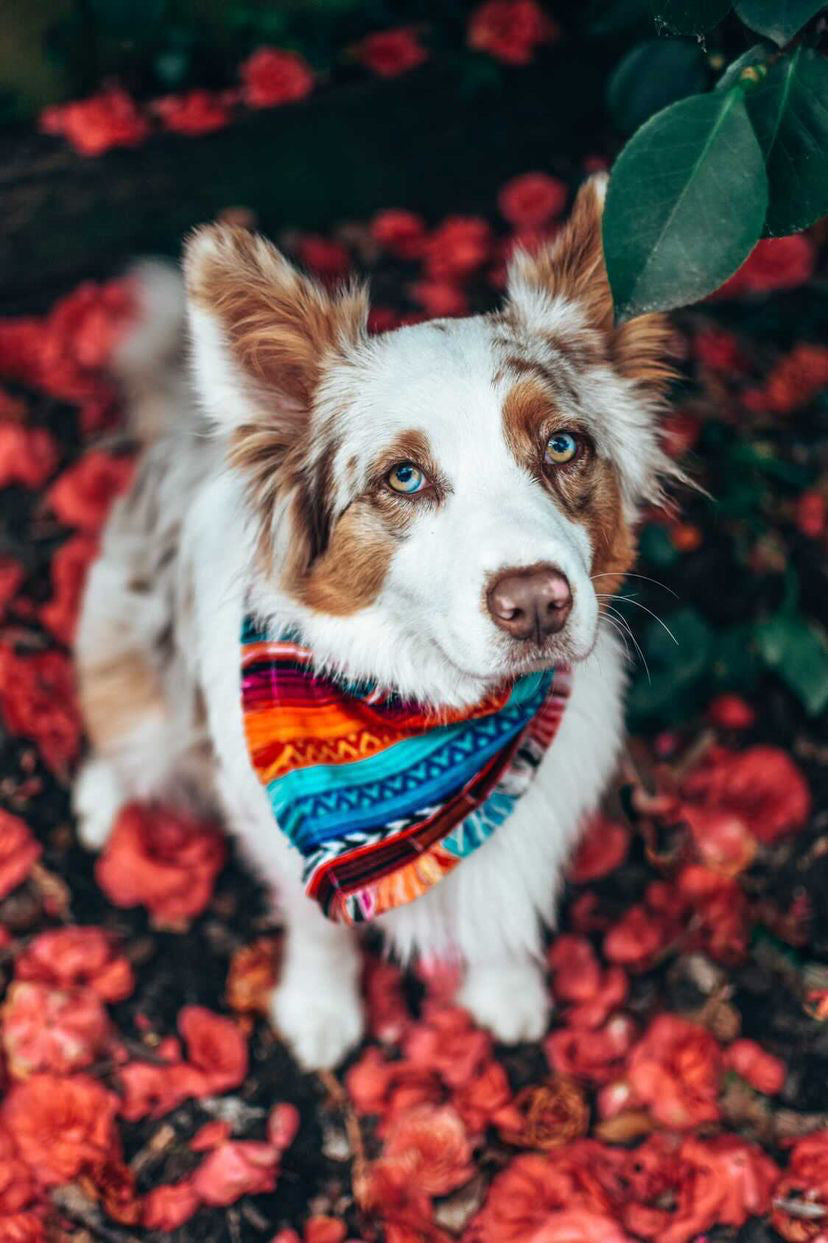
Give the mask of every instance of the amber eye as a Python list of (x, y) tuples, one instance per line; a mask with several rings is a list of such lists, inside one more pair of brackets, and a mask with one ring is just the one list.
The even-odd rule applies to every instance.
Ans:
[(576, 435), (568, 431), (557, 431), (549, 437), (545, 450), (545, 461), (552, 466), (565, 465), (571, 462), (577, 457), (580, 447), (580, 442)]
[(414, 463), (407, 461), (398, 464), (390, 471), (387, 477), (388, 484), (391, 489), (401, 494), (412, 495), (422, 490), (427, 484), (426, 476)]

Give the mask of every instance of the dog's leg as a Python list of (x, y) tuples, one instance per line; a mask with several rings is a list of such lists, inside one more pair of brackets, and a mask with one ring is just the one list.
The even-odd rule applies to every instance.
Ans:
[(550, 995), (543, 966), (534, 958), (527, 955), (472, 963), (468, 967), (458, 995), (458, 1002), (467, 1009), (478, 1024), (486, 1028), (500, 1041), (506, 1044), (539, 1040), (547, 1029), (551, 1008)]
[(360, 994), (360, 959), (354, 934), (350, 930), (327, 920), (315, 904), (302, 893), (283, 891), (281, 904), (286, 926), (285, 946), (280, 981), (272, 999), (271, 1014), (275, 1027), (288, 1043), (299, 1064), (307, 1071), (334, 1068), (360, 1040), (365, 1025)]

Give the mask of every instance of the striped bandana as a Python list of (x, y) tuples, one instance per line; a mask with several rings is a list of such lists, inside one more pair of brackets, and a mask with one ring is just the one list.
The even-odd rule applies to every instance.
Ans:
[(242, 701), (246, 737), (252, 764), (268, 795), (278, 826), (303, 856), (305, 889), (330, 919), (348, 924), (366, 921), (419, 897), (486, 841), (513, 810), (556, 734), (569, 690), (570, 675), (567, 667), (519, 677), (472, 708), (438, 714), (394, 695), (384, 695), (365, 684), (348, 684), (314, 673), (312, 653), (289, 634), (273, 641), (247, 616), (242, 629)]

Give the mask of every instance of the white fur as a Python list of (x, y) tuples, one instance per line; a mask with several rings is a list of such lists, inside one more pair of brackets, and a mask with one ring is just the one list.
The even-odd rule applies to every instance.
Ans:
[[(239, 624), (250, 603), (272, 626), (297, 625), (321, 664), (448, 707), (472, 704), (514, 668), (514, 643), (497, 630), (484, 608), (485, 584), (497, 570), (549, 562), (567, 574), (574, 601), (568, 625), (549, 645), (549, 659), (575, 661), (572, 695), (557, 737), (513, 815), (488, 842), (419, 900), (383, 915), (378, 924), (399, 957), (461, 958), (467, 969), (460, 1000), (502, 1040), (537, 1039), (546, 1027), (549, 1002), (542, 971), (543, 927), (552, 924), (562, 872), (585, 815), (595, 808), (615, 764), (622, 737), (623, 658), (599, 613), (590, 575), (592, 553), (585, 527), (569, 520), (509, 451), (501, 413), (508, 388), (492, 322), (484, 318), (414, 326), (366, 343), (329, 369), (313, 415), (319, 435), (336, 419), (340, 450), (333, 474), (338, 513), (349, 504), (348, 487), (360, 487), (378, 448), (411, 428), (426, 433), (446, 484), (442, 506), (423, 509), (397, 549), (378, 599), (350, 616), (329, 617), (296, 603), (258, 562), (242, 481), (224, 465), (224, 436), (250, 415), (250, 405), (217, 324), (201, 310), (191, 316), (201, 402), (218, 438), (211, 442), (193, 409), (169, 411), (173, 430), (150, 450), (146, 468), (155, 481), (164, 521), (154, 522), (134, 505), (116, 510), (88, 587), (78, 643), (82, 660), (100, 648), (154, 652), (160, 625), (174, 623), (177, 650), (160, 670), (168, 704), (163, 718), (138, 722), (132, 735), (91, 758), (81, 774), (75, 796), (85, 842), (98, 847), (122, 799), (168, 794), (180, 776), (218, 800), (246, 855), (277, 895), (288, 928), (282, 976), (271, 1013), (305, 1069), (334, 1066), (363, 1031), (356, 947), (351, 931), (327, 921), (301, 888), (301, 858), (274, 824), (269, 802), (250, 765), (243, 729), (239, 687)], [(651, 483), (657, 448), (652, 421), (628, 382), (595, 367), (589, 374), (567, 374), (575, 412), (590, 425), (598, 452), (611, 456), (619, 469), (630, 514)], [(526, 298), (524, 353), (547, 361), (551, 345), (537, 333), (539, 314), (580, 329), (580, 313), (563, 302), (547, 308)], [(208, 776), (194, 703), (198, 691), (204, 700), (210, 749)], [(162, 537), (175, 556), (146, 570), (147, 546)], [(150, 575), (152, 590), (138, 601), (130, 590), (137, 565)], [(344, 463), (356, 461), (356, 480), (347, 485)]]

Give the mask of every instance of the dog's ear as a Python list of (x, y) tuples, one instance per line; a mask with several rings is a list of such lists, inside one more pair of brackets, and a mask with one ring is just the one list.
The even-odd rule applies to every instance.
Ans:
[(526, 329), (551, 337), (567, 337), (576, 345), (578, 327), (599, 335), (607, 357), (619, 373), (651, 389), (661, 390), (674, 374), (666, 362), (670, 332), (669, 320), (659, 314), (647, 314), (615, 327), (612, 297), (605, 267), (602, 240), (602, 213), (608, 178), (605, 173), (592, 176), (580, 186), (570, 217), (552, 241), (536, 252), (519, 250), (510, 263), (508, 277), (508, 310)]
[(333, 296), (292, 267), (274, 246), (260, 236), (234, 226), (212, 225), (199, 228), (186, 243), (184, 263), (196, 384), (208, 415), (221, 427), (230, 430), (267, 421), (275, 434), (280, 425), (288, 439), (304, 425), (325, 364), (344, 354), (364, 337), (368, 303), (363, 290), (351, 289)]

